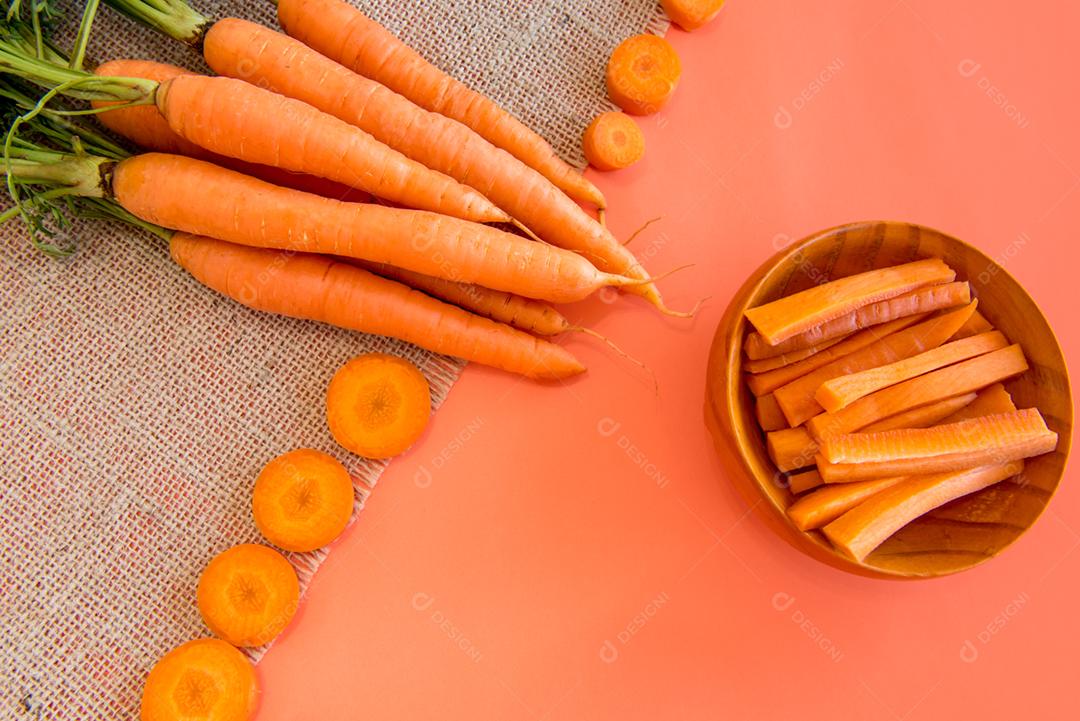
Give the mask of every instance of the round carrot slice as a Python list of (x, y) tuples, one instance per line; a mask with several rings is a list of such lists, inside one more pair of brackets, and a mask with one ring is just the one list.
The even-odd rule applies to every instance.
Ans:
[(583, 150), (590, 164), (597, 169), (606, 171), (626, 168), (640, 160), (644, 153), (644, 137), (636, 122), (628, 115), (618, 112), (606, 112), (597, 116), (586, 129), (583, 140)]
[(681, 63), (673, 47), (663, 38), (648, 33), (626, 39), (615, 49), (608, 63), (606, 78), (609, 96), (622, 110), (635, 115), (647, 115), (659, 111), (667, 102), (674, 92), (681, 75)]
[(200, 578), (197, 591), (197, 604), (205, 623), (216, 636), (236, 646), (260, 646), (275, 638), (288, 624), (297, 609), (299, 594), (298, 580), (291, 564), (278, 552), (266, 546), (255, 544), (242, 544), (224, 551), (211, 560)]
[(257, 697), (257, 681), (253, 666), (243, 654), (231, 645), (218, 639), (205, 638), (187, 642), (171, 650), (154, 665), (147, 678), (143, 691), (140, 714), (142, 721), (170, 721), (184, 719), (199, 719), (209, 721), (244, 721), (252, 717)]
[(724, 4), (724, 0), (662, 0), (663, 9), (669, 18), (684, 30), (691, 31), (697, 29), (711, 21), (718, 13)]
[(298, 449), (275, 458), (263, 468), (255, 483), (252, 501), (255, 523), (264, 537), (274, 545), (289, 551), (308, 552), (327, 545), (337, 538), (347, 525), (354, 505), (354, 494), (352, 481), (345, 467), (331, 456), (313, 449)]
[(330, 431), (339, 444), (358, 455), (375, 459), (389, 458), (405, 451), (418, 439), (426, 426), (431, 412), (430, 390), (426, 379), (414, 365), (403, 359), (385, 354), (367, 354), (353, 359), (337, 371), (330, 383), (327, 394), (327, 417)]

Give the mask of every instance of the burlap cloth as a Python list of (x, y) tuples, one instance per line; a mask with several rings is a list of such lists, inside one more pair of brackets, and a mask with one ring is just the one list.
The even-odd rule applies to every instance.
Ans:
[[(252, 312), (203, 288), (171, 263), (162, 242), (123, 227), (100, 223), (75, 225), (78, 252), (66, 261), (50, 260), (32, 249), (16, 222), (0, 228), (0, 495), (0, 555), (2, 559), (0, 717), (34, 719), (133, 718), (146, 671), (169, 647), (207, 634), (193, 601), (198, 574), (212, 555), (236, 543), (260, 541), (249, 511), (251, 485), (262, 464), (281, 452), (307, 446), (335, 453), (347, 464), (356, 481), (358, 511), (385, 466), (345, 455), (325, 430), (323, 393), (336, 367), (362, 352), (385, 351), (411, 357), (430, 379), (435, 405), (441, 403), (463, 365), (395, 341)], [(604, 109), (603, 66), (612, 48), (624, 37), (646, 30), (661, 33), (667, 28), (655, 0), (536, 0), (368, 0), (357, 3), (435, 62), (494, 98), (549, 138), (566, 159), (581, 162), (579, 135), (592, 116)], [(147, 57), (205, 69), (193, 53), (101, 8), (92, 58)], [(241, 16), (275, 25), (271, 2), (194, 2), (210, 17)], [(326, 553), (292, 555), (304, 588)]]

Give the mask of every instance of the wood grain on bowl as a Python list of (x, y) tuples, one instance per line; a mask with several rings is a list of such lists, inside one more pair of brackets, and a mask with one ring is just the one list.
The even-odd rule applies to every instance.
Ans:
[[(708, 366), (705, 417), (718, 451), (727, 459), (733, 480), (767, 523), (792, 545), (827, 564), (856, 574), (887, 578), (927, 578), (966, 570), (999, 554), (1035, 522), (1059, 485), (1071, 445), (1073, 406), (1067, 368), (1057, 339), (1033, 299), (1007, 272), (974, 246), (935, 230), (905, 222), (875, 221), (857, 223), (823, 231), (780, 251), (753, 274), (736, 294), (716, 331)], [(957, 273), (956, 281), (968, 281), (979, 307), (956, 338), (996, 329), (1023, 348), (1030, 369), (1003, 384), (1018, 408), (1037, 408), (1059, 440), (1054, 452), (1028, 460), (1021, 475), (948, 503), (897, 530), (860, 563), (837, 551), (819, 530), (800, 531), (785, 513), (795, 499), (787, 478), (770, 459), (755, 408), (755, 400), (744, 380), (744, 342), (752, 329), (744, 317), (747, 310), (835, 279), (877, 269), (938, 257)], [(757, 401), (770, 407), (776, 402), (765, 393)]]

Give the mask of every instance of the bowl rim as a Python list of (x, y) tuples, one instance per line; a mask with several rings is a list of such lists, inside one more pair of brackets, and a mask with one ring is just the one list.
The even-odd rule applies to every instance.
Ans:
[[(807, 555), (825, 564), (856, 575), (893, 580), (917, 580), (947, 577), (982, 565), (1008, 550), (1038, 522), (1048, 509), (1064, 478), (1072, 448), (1071, 435), (1074, 419), (1071, 383), (1068, 364), (1056, 332), (1039, 305), (1026, 289), (1006, 268), (973, 244), (930, 226), (908, 221), (888, 220), (863, 220), (836, 225), (793, 241), (778, 250), (754, 270), (730, 301), (714, 336), (708, 369), (705, 414), (714, 414), (724, 441), (738, 461), (751, 486), (755, 488), (757, 498), (768, 506), (768, 513), (794, 533), (792, 537), (784, 539)], [(1062, 359), (1065, 387), (1068, 396), (1066, 424), (1070, 431), (1065, 440), (1060, 474), (1054, 488), (1030, 523), (996, 553), (952, 571), (924, 574), (905, 572), (860, 563), (842, 554), (814, 535), (797, 529), (790, 521), (778, 498), (763, 489), (759, 478), (766, 475), (778, 478), (784, 475), (772, 462), (744, 450), (749, 446), (759, 444), (759, 439), (749, 437), (756, 430), (741, 423), (734, 404), (725, 402), (720, 408), (717, 403), (718, 395), (712, 388), (716, 360), (723, 363), (721, 391), (724, 398), (738, 397), (744, 385), (741, 360), (747, 325), (744, 312), (775, 269), (809, 246), (841, 233), (881, 226), (900, 226), (938, 235), (973, 252), (995, 268), (995, 276), (1003, 276), (1023, 293), (1037, 311), (1047, 329), (1055, 351)], [(717, 342), (722, 344), (723, 352), (716, 354)], [(738, 313), (733, 323), (727, 321), (733, 313)], [(724, 333), (725, 326), (730, 326), (728, 333)], [(773, 531), (783, 536), (780, 529)]]

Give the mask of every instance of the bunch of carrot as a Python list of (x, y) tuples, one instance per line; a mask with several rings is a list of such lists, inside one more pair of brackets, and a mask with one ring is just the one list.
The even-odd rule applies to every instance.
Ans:
[[(280, 0), (277, 11), (286, 34), (233, 17), (212, 22), (182, 1), (106, 0), (107, 4), (201, 50), (217, 78), (147, 61), (113, 60), (91, 72), (82, 68), (84, 49), (67, 58), (46, 43), (0, 39), (0, 73), (51, 90), (9, 130), (16, 139), (24, 121), (55, 110), (56, 95), (90, 103), (102, 124), (148, 151), (134, 156), (94, 156), (77, 147), (64, 154), (8, 142), (5, 167), (16, 207), (1, 217), (28, 216), (27, 205), (86, 197), (119, 206), (123, 213), (167, 236), (174, 259), (202, 283), (254, 308), (401, 338), (431, 349), (536, 378), (567, 378), (585, 369), (570, 353), (548, 339), (574, 327), (551, 305), (578, 301), (605, 287), (626, 289), (670, 314), (652, 279), (624, 246), (578, 202), (605, 208), (602, 194), (543, 140), (495, 104), (438, 69), (344, 0)], [(87, 37), (98, 3), (88, 1), (80, 37)]]
[(766, 436), (768, 453), (779, 470), (788, 474), (789, 488), (796, 497), (786, 512), (800, 530), (820, 529), (836, 548), (859, 562), (903, 526), (939, 506), (1020, 473), (1025, 459), (1055, 450), (1057, 439), (1036, 408), (1018, 410), (1002, 383), (1029, 369), (1020, 345), (1012, 344), (981, 315), (967, 285), (940, 259), (930, 258), (837, 279), (748, 310), (745, 315), (754, 329), (744, 341), (746, 380), (756, 399), (756, 414)]

